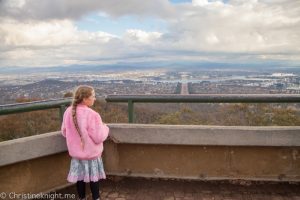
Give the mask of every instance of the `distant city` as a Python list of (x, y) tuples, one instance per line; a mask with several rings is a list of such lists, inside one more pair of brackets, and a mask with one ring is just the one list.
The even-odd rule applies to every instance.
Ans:
[(115, 71), (107, 72), (76, 72), (72, 73), (54, 72), (44, 72), (16, 74), (0, 74), (0, 89), (1, 95), (0, 100), (0, 104), (4, 104), (15, 103), (18, 98), (48, 99), (61, 98), (67, 93), (73, 91), (75, 87), (81, 84), (91, 85), (95, 88), (97, 96), (100, 97), (111, 94), (174, 94), (178, 91), (176, 89), (180, 83), (189, 83), (189, 94), (218, 94), (222, 93), (231, 94), (270, 94), (274, 93), (281, 94), (300, 94), (300, 72), (284, 72), (280, 71), (264, 72), (245, 70), (204, 70), (193, 71), (158, 69), (152, 69), (150, 70)]

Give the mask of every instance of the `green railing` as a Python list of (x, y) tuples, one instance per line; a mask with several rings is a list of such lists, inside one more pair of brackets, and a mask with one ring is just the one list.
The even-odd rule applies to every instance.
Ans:
[[(108, 102), (114, 102), (118, 103), (127, 102), (128, 104), (128, 122), (133, 124), (134, 120), (134, 103), (300, 103), (300, 95), (280, 94), (215, 94), (201, 94), (197, 95), (109, 95), (104, 99)], [(40, 101), (31, 102), (27, 103), (23, 103), (4, 105), (0, 105), (0, 116), (3, 115), (19, 113), (40, 110), (50, 109), (55, 108), (59, 108), (60, 112), (60, 119), (62, 119), (63, 114), (66, 108), (72, 101), (71, 97), (66, 99), (59, 99)]]
[(105, 98), (107, 102), (128, 102), (128, 119), (129, 123), (134, 123), (134, 103), (300, 103), (300, 95), (278, 94), (201, 94), (197, 95), (109, 95)]
[(60, 112), (59, 111), (60, 118), (62, 121), (64, 110), (65, 112), (66, 106), (67, 106), (71, 104), (72, 99), (70, 98), (67, 98), (63, 99), (56, 99), (50, 100), (36, 101), (24, 103), (10, 104), (4, 105), (0, 105), (0, 116), (3, 115), (13, 114), (18, 113), (28, 112), (32, 111), (43, 110), (49, 109), (58, 108)]

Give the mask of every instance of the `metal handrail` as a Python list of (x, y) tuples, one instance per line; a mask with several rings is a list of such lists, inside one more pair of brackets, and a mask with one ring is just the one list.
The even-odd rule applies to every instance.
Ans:
[(198, 95), (192, 94), (194, 95), (108, 95), (105, 100), (108, 102), (128, 102), (128, 119), (129, 123), (133, 123), (134, 119), (133, 112), (134, 107), (134, 103), (194, 103), (300, 103), (300, 95), (296, 94), (236, 94), (196, 94)]
[(27, 112), (33, 111), (50, 109), (55, 108), (59, 108), (60, 110), (60, 118), (62, 121), (63, 114), (66, 108), (66, 106), (70, 105), (72, 101), (72, 98), (66, 98), (62, 99), (56, 99), (37, 101), (23, 103), (11, 104), (4, 105), (0, 105), (0, 116), (3, 115), (13, 114)]
[(182, 102), (191, 103), (295, 103), (300, 102), (300, 95), (291, 94), (280, 94), (282, 95), (276, 94), (201, 94), (193, 95), (195, 94), (189, 95), (179, 95), (173, 94), (175, 95), (108, 95), (105, 100), (108, 102), (126, 102), (131, 101), (135, 102), (152, 103), (184, 103)]
[[(134, 103), (300, 103), (300, 95), (296, 94), (231, 94), (201, 94), (197, 95), (109, 95), (104, 99), (108, 102), (128, 102), (128, 122), (132, 124), (134, 120), (134, 116), (133, 112), (134, 108)], [(60, 108), (60, 118), (62, 121), (63, 114), (66, 108), (66, 106), (71, 104), (72, 98), (65, 98), (63, 99), (56, 99), (23, 103), (3, 105), (0, 105), (0, 116), (3, 115), (19, 113), (32, 111), (49, 109), (56, 108)]]

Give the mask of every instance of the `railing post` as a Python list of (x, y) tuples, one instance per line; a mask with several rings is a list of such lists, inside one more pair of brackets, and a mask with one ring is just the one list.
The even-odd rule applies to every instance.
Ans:
[(61, 105), (59, 109), (60, 109), (59, 116), (60, 114), (60, 120), (62, 123), (63, 119), (63, 116), (66, 109), (66, 106), (65, 105)]
[(133, 112), (134, 108), (134, 104), (132, 100), (128, 100), (128, 123), (133, 123), (134, 119), (134, 116)]

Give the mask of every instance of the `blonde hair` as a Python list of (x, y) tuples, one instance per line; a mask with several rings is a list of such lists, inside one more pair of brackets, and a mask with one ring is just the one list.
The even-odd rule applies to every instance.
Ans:
[(84, 146), (84, 141), (82, 137), (81, 131), (79, 127), (76, 113), (77, 105), (81, 103), (82, 103), (85, 98), (88, 98), (93, 95), (94, 88), (90, 86), (85, 85), (81, 85), (77, 87), (74, 94), (72, 105), (72, 116), (75, 127), (80, 137), (81, 141), (81, 146), (83, 150)]

